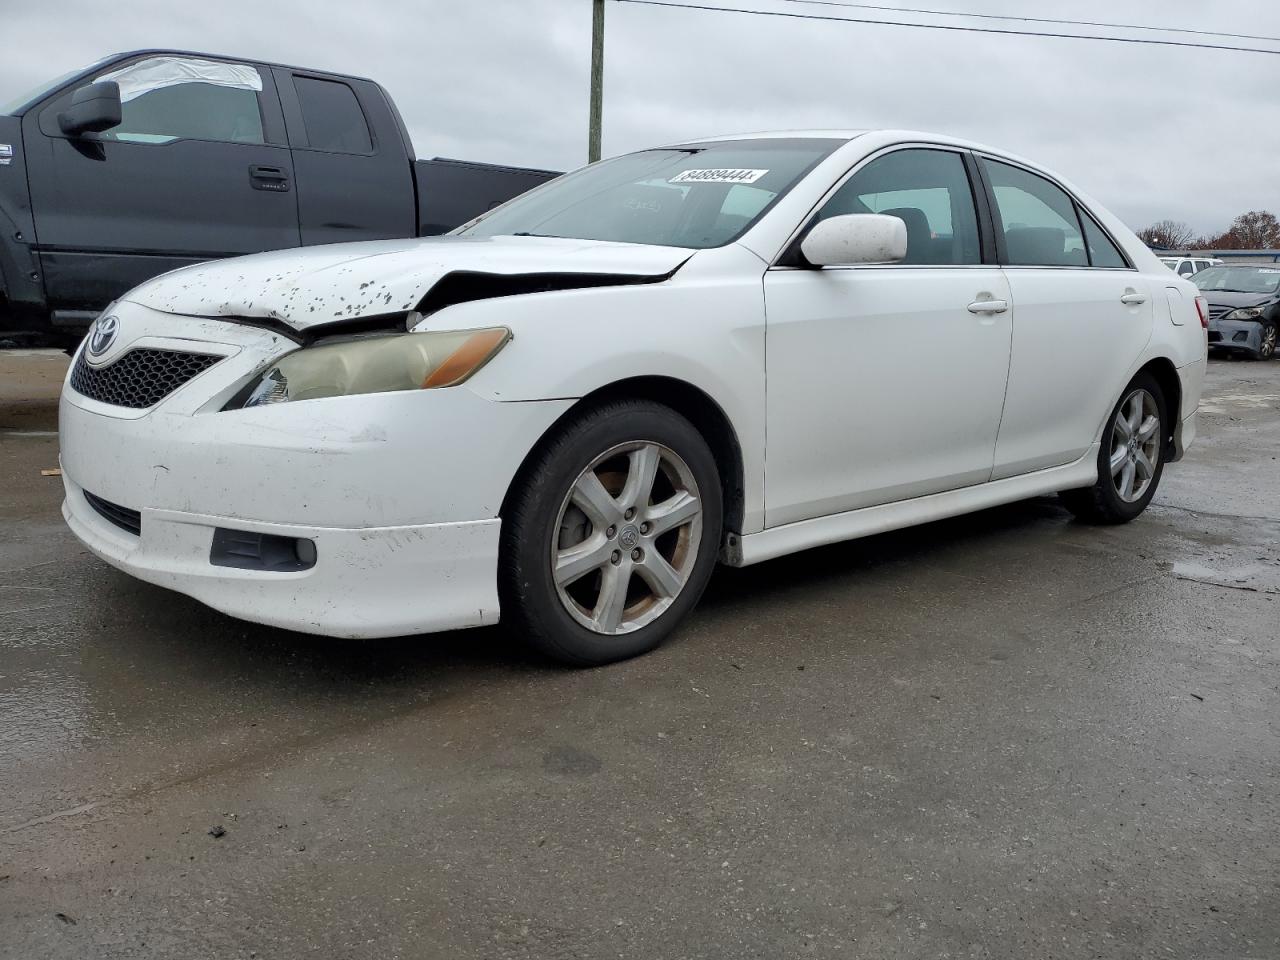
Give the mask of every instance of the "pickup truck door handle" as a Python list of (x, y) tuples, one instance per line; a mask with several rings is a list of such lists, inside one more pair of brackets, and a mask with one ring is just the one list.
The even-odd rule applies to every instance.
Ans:
[(967, 308), (969, 312), (976, 314), (986, 313), (995, 314), (1006, 312), (1009, 306), (1007, 301), (1002, 299), (981, 299), (970, 303)]
[(289, 177), (283, 168), (269, 165), (251, 164), (249, 168), (249, 178), (254, 189), (272, 192), (288, 192), (290, 188)]
[(1128, 305), (1138, 305), (1146, 302), (1147, 298), (1145, 294), (1140, 293), (1130, 290), (1120, 297), (1121, 303)]

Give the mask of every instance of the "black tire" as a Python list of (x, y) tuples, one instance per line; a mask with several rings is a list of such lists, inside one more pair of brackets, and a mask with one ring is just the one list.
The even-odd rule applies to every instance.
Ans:
[[(1098, 480), (1093, 486), (1060, 492), (1059, 496), (1066, 507), (1081, 521), (1102, 524), (1121, 524), (1133, 520), (1145, 510), (1155, 493), (1162, 476), (1165, 460), (1165, 439), (1170, 429), (1167, 402), (1158, 382), (1150, 374), (1142, 373), (1135, 377), (1125, 389), (1114, 407), (1104, 430), (1098, 458)], [(1159, 456), (1147, 488), (1140, 498), (1130, 501), (1122, 498), (1113, 478), (1111, 459), (1115, 446), (1116, 422), (1126, 402), (1136, 390), (1145, 390), (1153, 397), (1159, 418), (1156, 436), (1160, 439), (1157, 448)]]
[[(723, 522), (722, 492), (717, 464), (705, 439), (689, 421), (671, 408), (644, 399), (606, 402), (581, 413), (548, 437), (517, 479), (504, 511), (500, 546), (499, 588), (503, 622), (544, 655), (573, 666), (592, 666), (628, 659), (659, 646), (696, 604), (708, 582), (717, 559)], [(696, 549), (686, 546), (682, 562), (688, 572), (683, 585), (655, 619), (624, 633), (606, 634), (582, 625), (562, 599), (553, 574), (551, 554), (563, 536), (562, 511), (575, 484), (600, 457), (620, 446), (634, 443), (655, 444), (675, 454), (693, 477), (701, 507), (701, 527)], [(589, 574), (602, 592), (607, 567)], [(637, 531), (626, 530), (612, 535), (621, 539)], [(645, 541), (643, 547), (656, 549), (658, 541)], [(586, 528), (593, 537), (595, 528), (588, 518)], [(665, 459), (660, 469), (669, 469)]]
[(1272, 359), (1276, 355), (1277, 339), (1277, 323), (1273, 321), (1267, 321), (1262, 324), (1260, 335), (1260, 349), (1253, 355), (1253, 359), (1263, 361)]

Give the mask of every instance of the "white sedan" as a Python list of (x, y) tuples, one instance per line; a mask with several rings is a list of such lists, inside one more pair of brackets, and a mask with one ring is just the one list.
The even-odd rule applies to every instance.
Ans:
[(718, 138), (632, 153), (565, 175), (441, 238), (314, 247), (184, 268), (139, 286), (103, 313), (75, 357), (61, 397), (64, 518), (90, 550), (122, 570), (244, 619), (335, 637), (379, 637), (505, 622), (549, 655), (574, 664), (604, 663), (651, 650), (692, 610), (717, 562), (743, 566), (807, 548), (1054, 492), (1087, 521), (1128, 522), (1149, 504), (1165, 467), (1191, 443), (1206, 358), (1205, 307), (1194, 286), (1170, 272), (1118, 219), (1045, 169), (976, 144), (920, 133), (828, 131)]

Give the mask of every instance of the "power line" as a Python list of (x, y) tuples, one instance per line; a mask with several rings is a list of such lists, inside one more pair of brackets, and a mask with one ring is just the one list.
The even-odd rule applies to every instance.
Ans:
[(678, 3), (671, 0), (615, 0), (615, 2), (667, 8), (780, 17), (799, 20), (839, 22), (904, 27), (944, 31), (1046, 38), (1088, 40), (1145, 45), (1191, 48), (1195, 49), (1280, 55), (1280, 49), (1271, 49), (1200, 43), (1186, 41), (1104, 36), (1020, 30), (947, 24), (928, 24), (905, 21), (798, 13), (692, 3)]
[(1013, 21), (1062, 25), (1100, 27), (1104, 28), (1210, 36), (1280, 43), (1280, 37), (1231, 33), (1196, 29), (1117, 23), (1004, 15), (919, 8), (907, 8), (856, 2), (843, 2), (839, 0), (777, 0), (777, 2), (799, 3), (814, 6), (863, 9), (893, 12), (980, 19)]

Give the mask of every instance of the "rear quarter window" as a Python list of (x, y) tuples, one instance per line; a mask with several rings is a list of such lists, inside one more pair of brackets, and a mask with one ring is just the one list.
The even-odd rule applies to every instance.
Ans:
[(368, 124), (354, 91), (346, 83), (309, 77), (295, 76), (294, 81), (309, 146), (313, 149), (330, 152), (368, 154), (374, 152)]

